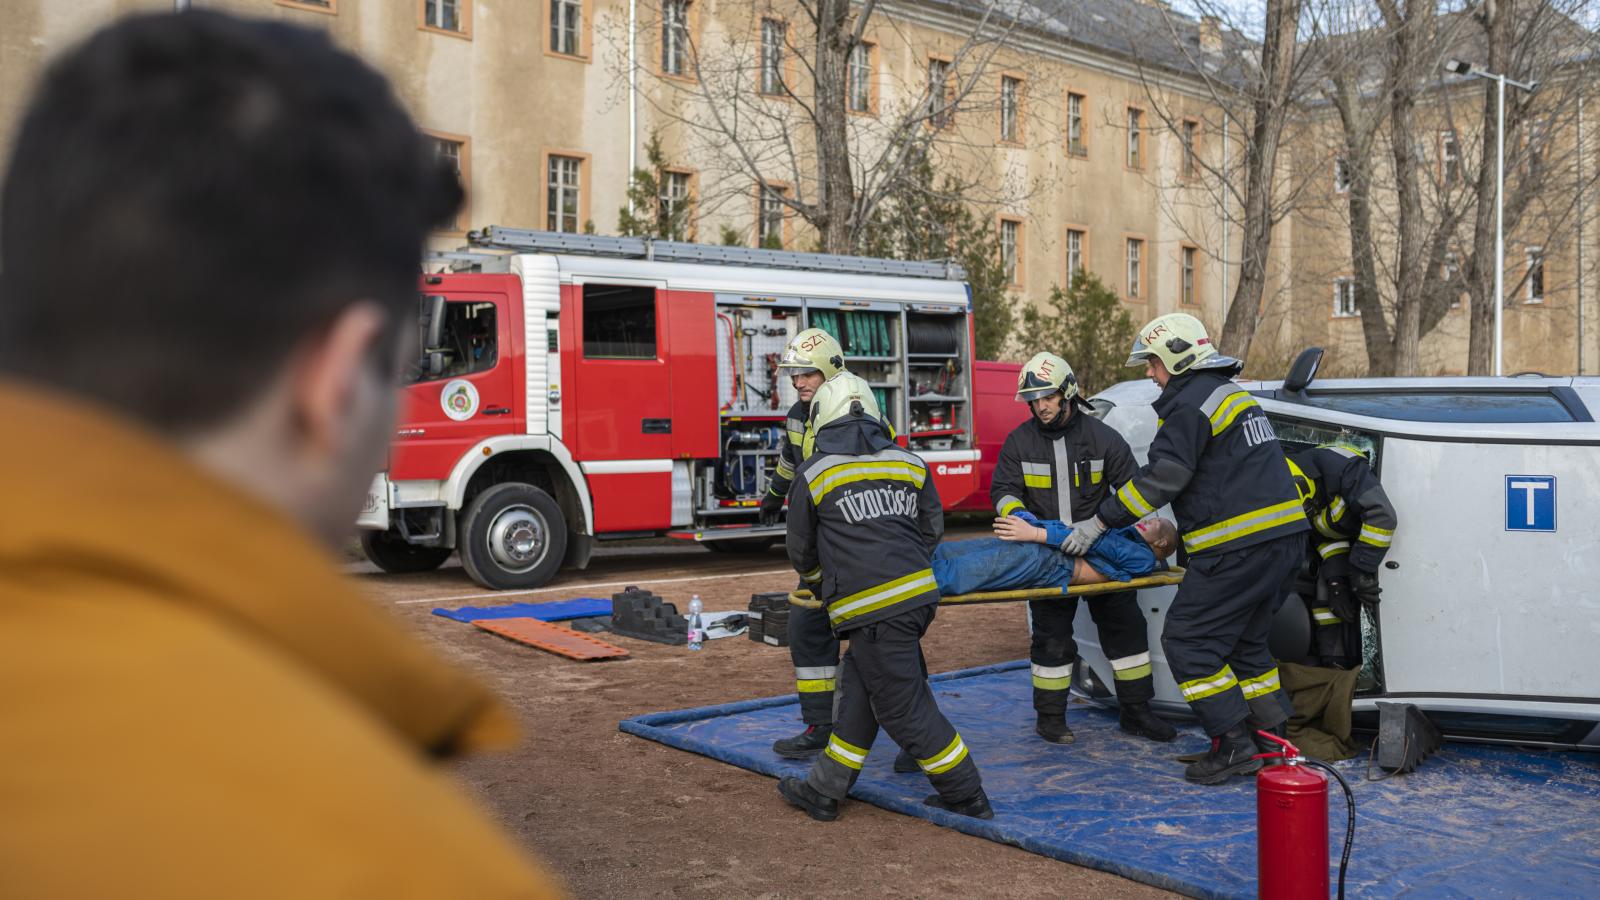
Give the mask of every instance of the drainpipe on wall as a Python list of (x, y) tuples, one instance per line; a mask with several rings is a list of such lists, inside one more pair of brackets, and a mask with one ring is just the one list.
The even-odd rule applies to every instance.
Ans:
[(1223, 311), (1223, 322), (1226, 323), (1228, 308), (1231, 302), (1228, 292), (1228, 261), (1229, 221), (1227, 217), (1227, 200), (1229, 193), (1228, 189), (1231, 178), (1228, 167), (1228, 135), (1229, 119), (1224, 113), (1222, 137), (1222, 170), (1225, 179), (1221, 192), (1222, 214), (1222, 238), (1221, 263), (1219, 270)]
[[(632, 175), (636, 168), (637, 156), (637, 78), (636, 45), (637, 0), (630, 0), (629, 5), (628, 33), (629, 99), (628, 114), (629, 126), (628, 163), (628, 183), (630, 188)], [(630, 189), (627, 194), (627, 204), (630, 215), (635, 213), (632, 193)]]
[(1577, 107), (1578, 183), (1577, 210), (1577, 260), (1577, 374), (1581, 376), (1584, 372), (1584, 346), (1585, 342), (1584, 319), (1584, 203), (1586, 188), (1583, 171), (1584, 158), (1583, 127), (1584, 97), (1580, 94)]

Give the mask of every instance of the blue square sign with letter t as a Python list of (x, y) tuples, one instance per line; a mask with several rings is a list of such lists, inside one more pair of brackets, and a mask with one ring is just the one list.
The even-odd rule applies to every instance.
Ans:
[(1506, 479), (1506, 531), (1517, 531), (1556, 532), (1556, 478), (1552, 476), (1508, 475)]

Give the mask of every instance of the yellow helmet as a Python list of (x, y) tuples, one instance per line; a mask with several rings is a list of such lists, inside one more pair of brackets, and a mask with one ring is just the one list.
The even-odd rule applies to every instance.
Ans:
[(1204, 325), (1198, 318), (1186, 313), (1170, 313), (1158, 317), (1141, 328), (1137, 334), (1125, 365), (1132, 366), (1143, 365), (1151, 356), (1160, 359), (1170, 374), (1180, 375), (1193, 370), (1233, 370), (1227, 374), (1236, 374), (1244, 365), (1239, 360), (1221, 355), (1211, 341)]
[(881, 421), (882, 415), (873, 391), (865, 379), (847, 372), (843, 372), (822, 385), (813, 397), (811, 407), (811, 429), (816, 432), (834, 422), (853, 415), (865, 417), (873, 421)]
[(1310, 503), (1315, 494), (1316, 489), (1314, 482), (1291, 457), (1285, 457), (1292, 478), (1294, 482), (1301, 501), (1303, 505)]
[(1063, 393), (1063, 403), (1072, 400), (1079, 392), (1076, 378), (1069, 364), (1061, 357), (1048, 352), (1040, 352), (1033, 356), (1019, 371), (1015, 399), (1020, 402), (1030, 402), (1059, 392)]
[(800, 332), (787, 345), (778, 362), (778, 369), (789, 369), (797, 372), (818, 371), (828, 380), (845, 371), (843, 351), (838, 341), (824, 330), (817, 328), (811, 328)]

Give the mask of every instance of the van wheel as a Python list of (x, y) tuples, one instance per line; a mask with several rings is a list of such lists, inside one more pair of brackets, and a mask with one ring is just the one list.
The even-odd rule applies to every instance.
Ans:
[(450, 548), (427, 547), (410, 544), (393, 532), (362, 529), (360, 535), (361, 546), (368, 559), (386, 573), (417, 573), (435, 570), (443, 564), (454, 551)]
[(460, 516), (457, 541), (463, 565), (470, 577), (484, 587), (495, 590), (535, 588), (549, 582), (559, 570), (566, 551), (567, 527), (558, 504), (547, 492), (526, 483), (507, 482), (486, 489), (470, 502)]
[(740, 538), (705, 541), (701, 544), (711, 552), (737, 554), (751, 554), (763, 552), (775, 544), (776, 538)]

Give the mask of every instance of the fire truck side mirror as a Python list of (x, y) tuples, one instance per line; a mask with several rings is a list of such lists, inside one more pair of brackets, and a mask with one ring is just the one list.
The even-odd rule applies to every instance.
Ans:
[(425, 295), (420, 298), (419, 320), (422, 366), (429, 376), (437, 376), (443, 372), (445, 365), (444, 353), (439, 350), (442, 341), (445, 322), (446, 298), (439, 295)]

